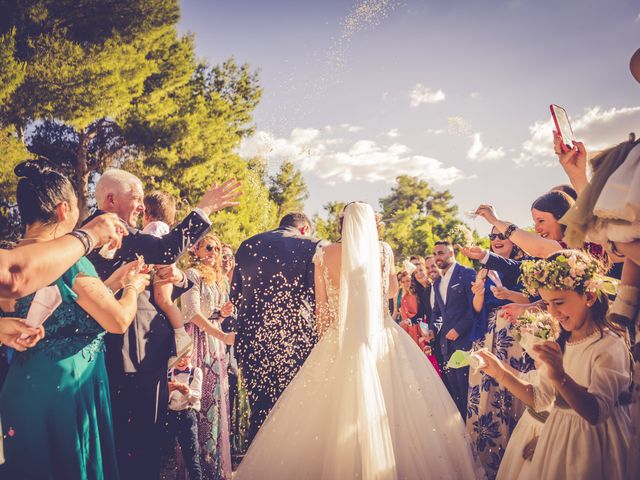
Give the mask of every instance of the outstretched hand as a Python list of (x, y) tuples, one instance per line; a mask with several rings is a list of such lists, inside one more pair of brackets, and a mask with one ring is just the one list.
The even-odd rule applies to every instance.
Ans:
[(492, 225), (495, 225), (499, 220), (499, 219), (493, 206), (486, 204), (482, 204), (476, 209), (475, 214), (483, 218)]
[(587, 181), (587, 152), (583, 142), (573, 141), (573, 146), (570, 150), (565, 144), (558, 132), (554, 130), (553, 135), (554, 150), (559, 159), (560, 163), (571, 182), (574, 187), (579, 190), (580, 185)]
[(128, 235), (126, 228), (122, 221), (114, 213), (105, 213), (94, 218), (83, 226), (82, 230), (89, 234), (94, 240), (94, 247), (99, 247), (104, 245), (108, 245), (110, 250), (121, 248), (122, 237)]
[[(0, 318), (0, 343), (8, 346), (18, 351), (24, 351), (28, 348), (32, 347), (40, 341), (44, 337), (45, 333), (43, 326), (35, 327), (37, 328), (30, 327), (25, 324), (23, 319), (10, 317)], [(25, 338), (20, 338), (24, 335), (28, 336)]]
[(207, 191), (202, 197), (198, 206), (200, 208), (208, 214), (230, 207), (239, 205), (239, 201), (237, 201), (242, 195), (243, 193), (240, 188), (242, 184), (235, 179), (229, 179), (221, 185), (214, 183), (210, 190)]
[(481, 260), (487, 255), (487, 251), (478, 246), (466, 246), (462, 248), (462, 254), (471, 259), (476, 260)]

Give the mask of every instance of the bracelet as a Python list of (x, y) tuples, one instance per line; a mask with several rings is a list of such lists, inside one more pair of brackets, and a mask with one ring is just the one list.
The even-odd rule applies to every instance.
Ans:
[(134, 289), (135, 294), (138, 295), (137, 289), (134, 285), (130, 284), (128, 284), (123, 287), (123, 295), (127, 288), (131, 288)]
[(84, 230), (77, 229), (70, 232), (68, 234), (78, 239), (82, 244), (85, 250), (84, 255), (87, 255), (93, 250), (94, 244), (93, 238)]
[(518, 229), (517, 225), (513, 224), (510, 224), (506, 230), (505, 229), (504, 235), (506, 239), (509, 239), (512, 234)]

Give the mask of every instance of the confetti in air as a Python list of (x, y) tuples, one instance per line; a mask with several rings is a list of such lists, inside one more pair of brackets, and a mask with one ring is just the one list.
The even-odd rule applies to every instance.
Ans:
[(346, 55), (351, 42), (355, 35), (359, 33), (368, 27), (372, 27), (379, 26), (384, 19), (401, 4), (396, 0), (360, 0), (352, 9), (342, 22), (342, 30), (340, 35), (329, 49), (327, 56), (327, 70), (326, 75), (329, 77), (324, 80), (331, 80), (331, 77), (337, 75), (347, 64)]

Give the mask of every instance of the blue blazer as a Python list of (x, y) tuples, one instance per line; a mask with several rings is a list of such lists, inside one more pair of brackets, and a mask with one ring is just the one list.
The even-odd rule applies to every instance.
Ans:
[(289, 378), (289, 369), (292, 373), (288, 383), (316, 343), (314, 267), (313, 259), (319, 240), (301, 236), (296, 229), (277, 229), (256, 235), (244, 241), (238, 249), (231, 287), (230, 297), (237, 309), (237, 333), (235, 349), (239, 363), (257, 372), (258, 365), (273, 370), (288, 370), (277, 378)]
[[(437, 278), (434, 284), (435, 302), (432, 314), (433, 318), (441, 317), (443, 322), (436, 341), (440, 347), (443, 356), (446, 361), (455, 350), (469, 350), (471, 346), (471, 333), (476, 317), (473, 307), (473, 294), (471, 290), (471, 285), (475, 279), (477, 273), (473, 270), (456, 263), (448, 286), (446, 305), (440, 293), (441, 277)], [(459, 336), (454, 342), (445, 338), (447, 333), (454, 328)]]

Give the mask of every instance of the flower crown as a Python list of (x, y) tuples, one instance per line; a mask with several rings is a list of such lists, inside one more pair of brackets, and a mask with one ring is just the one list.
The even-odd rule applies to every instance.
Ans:
[(598, 293), (615, 294), (617, 281), (601, 274), (602, 267), (599, 261), (591, 257), (576, 251), (565, 251), (552, 259), (530, 260), (521, 262), (521, 279), (527, 292), (533, 296), (538, 295), (538, 288), (547, 288), (553, 290), (568, 290)]

